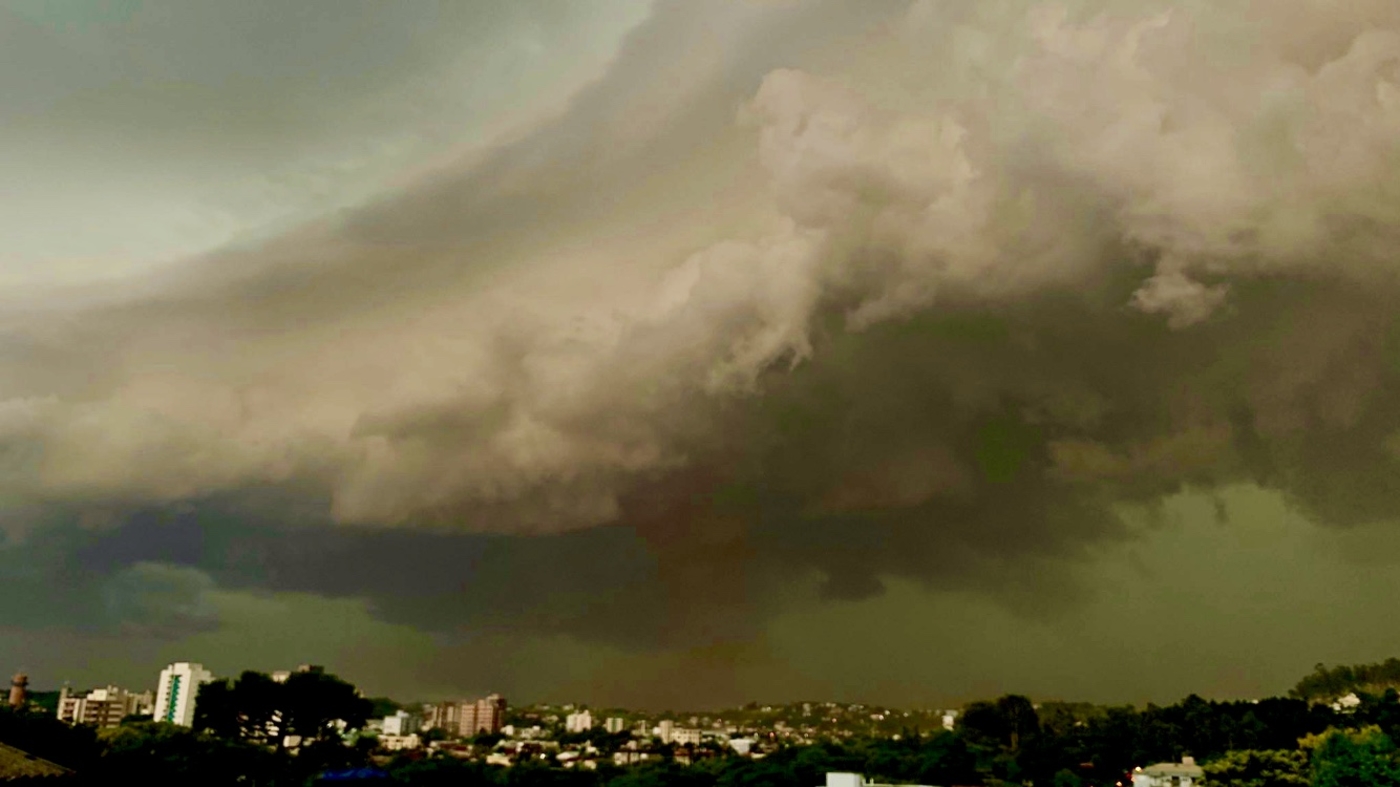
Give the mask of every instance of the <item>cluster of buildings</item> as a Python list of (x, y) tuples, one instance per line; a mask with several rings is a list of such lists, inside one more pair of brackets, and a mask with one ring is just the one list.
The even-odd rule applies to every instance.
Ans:
[(469, 738), (482, 734), (494, 734), (500, 732), (504, 723), (507, 702), (500, 695), (493, 694), (484, 698), (472, 701), (446, 702), (425, 707), (422, 725), (423, 730), (440, 729), (456, 737)]
[(505, 699), (496, 693), (480, 699), (451, 701), (422, 706), (422, 714), (416, 714), (401, 710), (383, 718), (370, 721), (367, 726), (370, 732), (376, 734), (379, 747), (387, 751), (402, 751), (424, 748), (424, 734), (437, 729), (443, 739), (470, 739), (483, 734), (499, 734), (503, 730), (507, 705)]
[[(862, 706), (831, 703), (749, 707), (725, 713), (688, 717), (686, 725), (674, 718), (650, 718), (635, 714), (596, 715), (588, 708), (532, 706), (517, 711), (514, 724), (506, 724), (507, 702), (498, 694), (482, 698), (423, 705), (420, 713), (403, 710), (369, 722), (362, 733), (346, 732), (348, 741), (360, 734), (372, 735), (383, 752), (422, 750), (506, 767), (525, 760), (551, 761), (560, 767), (594, 769), (604, 762), (625, 766), (665, 757), (687, 764), (699, 758), (730, 754), (758, 758), (785, 745), (811, 743), (823, 737), (868, 733), (893, 724), (952, 728), (956, 711), (897, 712)], [(213, 674), (198, 663), (179, 662), (162, 669), (155, 691), (135, 692), (111, 685), (76, 694), (65, 685), (58, 695), (57, 717), (68, 724), (113, 728), (132, 716), (183, 726), (193, 725), (199, 687), (214, 680)], [(1188, 756), (1179, 763), (1160, 763), (1134, 770), (1132, 787), (1189, 787), (1202, 779), (1202, 769)], [(13, 677), (8, 699), (11, 708), (24, 707), (28, 700), (28, 679), (22, 672)], [(826, 787), (878, 787), (854, 773), (828, 773)], [(273, 672), (272, 680), (285, 683), (294, 671)], [(301, 665), (296, 672), (322, 672), (321, 667)]]
[[(659, 717), (621, 711), (598, 713), (585, 707), (537, 705), (519, 709), (507, 724), (507, 702), (499, 695), (427, 704), (371, 720), (362, 731), (344, 730), (347, 741), (370, 735), (385, 752), (420, 750), (508, 765), (527, 759), (549, 760), (565, 767), (596, 768), (601, 761), (624, 765), (666, 757), (687, 763), (696, 758), (729, 754), (759, 758), (785, 745), (916, 727), (954, 726), (955, 711), (897, 712), (863, 706), (828, 703), (756, 707), (682, 719), (671, 715)], [(57, 718), (69, 723), (111, 728), (134, 716), (186, 727), (193, 726), (199, 689), (216, 677), (199, 663), (181, 662), (168, 665), (159, 674), (155, 690), (138, 692), (111, 685), (79, 693), (63, 687), (57, 703)], [(20, 673), (11, 681), (10, 704), (21, 707), (26, 702), (27, 678)], [(321, 672), (320, 666), (302, 665), (295, 670), (271, 673), (272, 680), (285, 683), (295, 672)]]
[[(66, 685), (60, 690), (56, 712), (61, 721), (98, 727), (115, 727), (128, 717), (141, 717), (185, 727), (193, 726), (199, 688), (215, 679), (213, 673), (198, 663), (178, 662), (167, 666), (159, 673), (156, 691), (136, 692), (112, 685), (76, 694)], [(23, 694), (23, 675), (17, 675), (12, 685), (11, 704), (16, 705), (15, 693)], [(273, 680), (284, 683), (293, 671), (278, 671), (271, 675)], [(321, 672), (322, 668), (312, 665), (300, 665), (297, 672)]]
[(58, 701), (57, 714), (59, 720), (71, 724), (80, 724), (102, 728), (118, 726), (128, 716), (154, 716), (155, 698), (153, 692), (134, 693), (115, 686), (109, 686), (74, 695), (66, 685), (61, 689)]

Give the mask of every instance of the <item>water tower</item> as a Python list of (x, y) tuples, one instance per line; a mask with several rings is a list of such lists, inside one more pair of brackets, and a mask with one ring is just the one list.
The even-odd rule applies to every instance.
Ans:
[(27, 691), (28, 681), (27, 676), (24, 672), (19, 672), (12, 677), (12, 682), (9, 694), (9, 706), (16, 709), (21, 708), (27, 703)]

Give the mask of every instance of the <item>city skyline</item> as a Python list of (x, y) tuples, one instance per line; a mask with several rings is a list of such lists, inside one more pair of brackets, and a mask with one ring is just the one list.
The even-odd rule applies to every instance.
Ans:
[(0, 663), (38, 687), (137, 687), (153, 666), (192, 661), (219, 676), (324, 663), (372, 696), (576, 701), (599, 707), (700, 709), (810, 699), (941, 708), (1006, 694), (1115, 704), (1274, 696), (1315, 665), (1373, 662), (1400, 652), (1400, 632), (1380, 624), (1400, 592), (1400, 190), (1400, 5), (1391, 0), (1297, 0), (1231, 4), (1162, 0), (599, 0), (386, 4), (362, 0), (0, 3), (0, 354)]

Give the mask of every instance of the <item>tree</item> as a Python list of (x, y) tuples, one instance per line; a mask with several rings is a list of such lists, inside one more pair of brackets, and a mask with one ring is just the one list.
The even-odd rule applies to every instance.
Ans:
[(150, 785), (154, 787), (193, 785), (271, 785), (286, 763), (265, 749), (238, 741), (218, 738), (208, 733), (157, 722), (148, 722), (103, 730), (99, 735), (104, 750), (94, 768), (81, 774), (93, 783), (125, 783)]
[(1299, 750), (1240, 750), (1228, 752), (1225, 756), (1203, 766), (1205, 777), (1204, 787), (1306, 787), (1310, 782), (1307, 752)]
[(1033, 704), (1028, 698), (1018, 695), (1006, 695), (996, 701), (996, 710), (1005, 720), (1005, 725), (1008, 735), (1008, 745), (1012, 752), (1020, 751), (1022, 742), (1039, 733), (1039, 719)]
[(415, 760), (402, 760), (394, 762), (388, 769), (395, 783), (412, 785), (416, 787), (484, 787), (495, 784), (494, 776), (501, 769), (473, 761), (462, 760), (452, 757), (435, 757)]
[(1353, 692), (1369, 691), (1373, 693), (1389, 688), (1400, 687), (1400, 659), (1392, 658), (1378, 664), (1345, 665), (1330, 669), (1321, 663), (1315, 666), (1313, 673), (1303, 678), (1290, 692), (1293, 697), (1305, 700), (1328, 700)]
[(347, 730), (361, 729), (364, 725), (372, 708), (370, 701), (360, 697), (354, 686), (330, 674), (315, 672), (299, 672), (291, 675), (282, 685), (281, 707), (283, 734), (299, 736), (303, 741), (314, 741), (340, 737), (336, 722), (342, 722)]
[(243, 738), (259, 741), (280, 739), (282, 709), (285, 702), (285, 687), (266, 674), (253, 671), (244, 671), (233, 685), (232, 696), (238, 730)]
[(238, 716), (231, 680), (215, 680), (202, 685), (197, 689), (193, 726), (196, 731), (206, 731), (223, 738), (237, 737), (239, 733)]
[(202, 685), (198, 692), (193, 726), (197, 730), (204, 730), (224, 738), (241, 738), (258, 741), (277, 740), (281, 737), (283, 706), (286, 700), (284, 686), (263, 673), (244, 671), (236, 681), (218, 680)]
[(315, 672), (297, 672), (280, 684), (264, 673), (246, 671), (235, 681), (214, 681), (201, 687), (197, 699), (194, 728), (225, 738), (240, 738), (259, 742), (274, 741), (280, 746), (287, 735), (298, 735), (307, 743), (338, 738), (340, 731), (336, 722), (343, 722), (345, 731), (363, 728), (373, 708), (372, 702), (359, 696), (354, 686), (330, 674)]
[(921, 784), (973, 784), (979, 781), (976, 768), (976, 760), (963, 739), (955, 734), (945, 732), (934, 735), (932, 739), (918, 749), (918, 771), (914, 775)]
[(975, 743), (992, 746), (1000, 746), (1009, 740), (1009, 731), (1006, 718), (992, 702), (980, 701), (969, 704), (957, 718), (956, 729), (970, 741)]
[(1303, 740), (1304, 747), (1312, 749), (1311, 764), (1313, 787), (1400, 787), (1400, 764), (1397, 760), (1395, 744), (1376, 727), (1369, 727), (1354, 731), (1335, 730)]
[(1000, 747), (1012, 753), (1019, 751), (1023, 743), (1036, 735), (1040, 729), (1038, 716), (1033, 704), (1028, 698), (1018, 695), (1005, 695), (993, 703), (983, 702), (971, 703), (958, 718), (958, 729), (978, 743)]
[(370, 718), (381, 718), (390, 716), (406, 707), (395, 701), (386, 697), (374, 697), (369, 699), (371, 705)]

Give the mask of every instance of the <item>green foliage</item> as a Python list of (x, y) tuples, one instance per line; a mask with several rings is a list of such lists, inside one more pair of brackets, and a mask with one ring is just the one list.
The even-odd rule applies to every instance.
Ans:
[(99, 735), (102, 751), (100, 758), (79, 774), (100, 777), (91, 781), (150, 785), (154, 787), (193, 785), (219, 785), (274, 784), (278, 774), (285, 770), (281, 761), (272, 753), (260, 747), (159, 722), (148, 722), (103, 730)]
[(28, 694), (28, 700), (31, 705), (38, 710), (47, 712), (51, 714), (56, 714), (60, 693), (59, 691), (30, 691)]
[(354, 686), (330, 674), (318, 672), (295, 672), (283, 683), (275, 682), (266, 674), (246, 670), (236, 681), (215, 681), (201, 686), (197, 699), (194, 727), (222, 737), (279, 743), (288, 735), (296, 735), (307, 741), (333, 740), (340, 736), (334, 722), (343, 721), (349, 731), (362, 728), (373, 710), (373, 702), (359, 696)]
[(339, 734), (332, 724), (342, 720), (350, 730), (359, 729), (365, 725), (372, 707), (369, 701), (359, 696), (354, 686), (330, 674), (315, 672), (294, 672), (282, 685), (278, 705), (281, 709), (284, 734), (298, 735), (307, 740), (322, 740), (338, 738)]
[(1395, 787), (1400, 784), (1400, 762), (1397, 758), (1395, 744), (1378, 727), (1367, 727), (1357, 731), (1333, 730), (1309, 743), (1313, 746), (1311, 761), (1314, 787)]
[(397, 762), (389, 769), (394, 783), (422, 787), (473, 787), (495, 784), (495, 775), (499, 769), (476, 762), (465, 761), (450, 757), (438, 757), (430, 759), (406, 760)]
[(1203, 787), (1304, 787), (1310, 783), (1308, 753), (1300, 750), (1240, 750), (1229, 752), (1219, 759), (1204, 766), (1206, 780)]
[(392, 715), (398, 711), (407, 709), (406, 707), (387, 697), (368, 698), (371, 705), (370, 714), (370, 718), (381, 718)]

